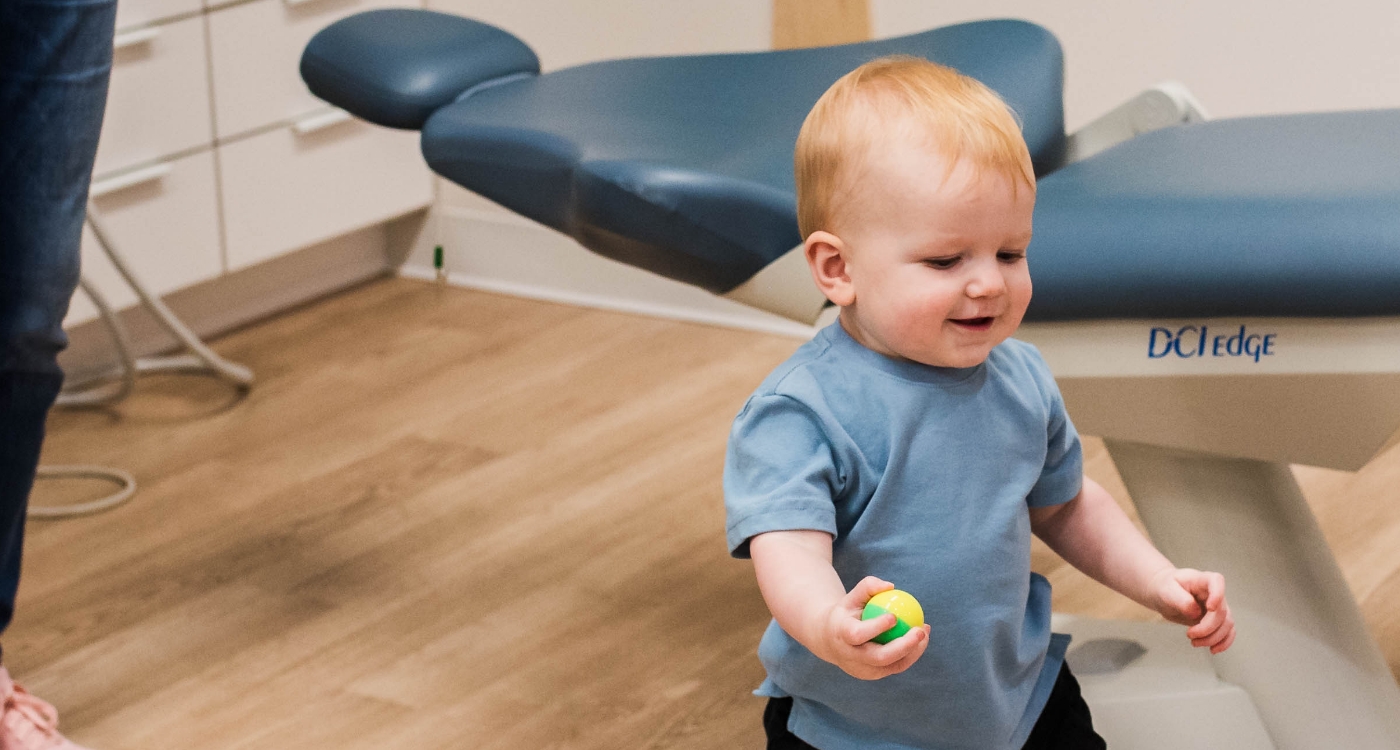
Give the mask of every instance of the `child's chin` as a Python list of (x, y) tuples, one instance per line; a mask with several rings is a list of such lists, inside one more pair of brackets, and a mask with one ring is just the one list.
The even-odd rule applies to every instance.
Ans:
[(961, 351), (953, 353), (942, 353), (920, 358), (911, 358), (929, 366), (948, 368), (962, 368), (975, 367), (985, 361), (990, 353), (990, 347), (985, 351)]

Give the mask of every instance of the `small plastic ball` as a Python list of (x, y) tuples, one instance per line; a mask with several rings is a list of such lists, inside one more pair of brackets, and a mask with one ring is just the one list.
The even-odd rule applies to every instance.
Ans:
[(896, 589), (877, 594), (868, 601), (862, 613), (862, 621), (879, 617), (887, 613), (894, 614), (897, 620), (896, 625), (871, 639), (877, 643), (885, 644), (924, 624), (924, 615), (919, 603), (910, 593)]

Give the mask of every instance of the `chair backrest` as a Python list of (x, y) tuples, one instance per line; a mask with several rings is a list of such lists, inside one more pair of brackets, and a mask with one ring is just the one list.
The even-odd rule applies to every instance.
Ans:
[(1045, 29), (1023, 21), (997, 20), (961, 24), (903, 37), (832, 47), (752, 53), (624, 59), (588, 64), (482, 88), (437, 111), (423, 126), (423, 152), (433, 170), (519, 213), (571, 235), (587, 247), (615, 259), (718, 292), (730, 290), (800, 242), (796, 223), (792, 155), (797, 133), (810, 108), (832, 82), (864, 62), (892, 53), (927, 57), (979, 79), (998, 92), (1018, 115), (1038, 173), (1059, 164), (1065, 144), (1062, 98), (1063, 60), (1059, 42)]

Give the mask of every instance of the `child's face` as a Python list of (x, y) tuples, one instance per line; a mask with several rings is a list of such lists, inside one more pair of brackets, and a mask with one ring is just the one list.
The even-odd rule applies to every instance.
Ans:
[(949, 173), (946, 159), (925, 145), (898, 139), (874, 150), (843, 213), (836, 245), (840, 250), (849, 287), (849, 301), (833, 300), (842, 305), (841, 321), (851, 336), (867, 347), (884, 354), (936, 366), (966, 367), (978, 364), (1018, 328), (1033, 292), (1024, 252), (1031, 238), (1034, 194), (1027, 186), (991, 169), (979, 172), (962, 160)]

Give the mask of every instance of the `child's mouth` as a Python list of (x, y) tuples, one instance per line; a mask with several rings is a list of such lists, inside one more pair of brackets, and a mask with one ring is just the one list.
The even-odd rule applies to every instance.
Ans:
[(985, 331), (991, 328), (994, 319), (993, 317), (975, 317), (977, 318), (955, 319), (948, 319), (952, 323), (963, 329), (973, 331)]

